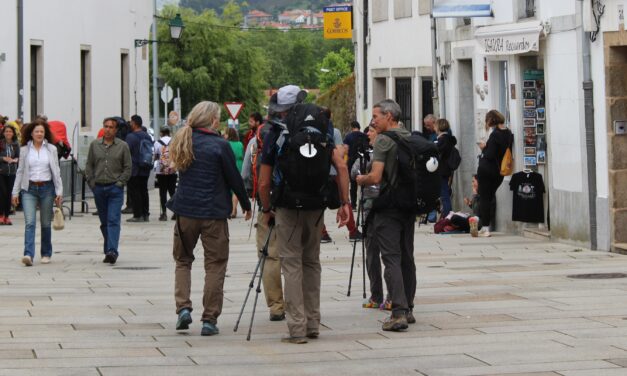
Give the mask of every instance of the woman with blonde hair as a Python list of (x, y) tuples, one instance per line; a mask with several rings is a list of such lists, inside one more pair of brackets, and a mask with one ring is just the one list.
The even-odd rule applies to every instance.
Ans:
[(59, 207), (62, 202), (63, 189), (56, 147), (48, 124), (45, 120), (38, 118), (33, 122), (26, 125), (22, 130), (22, 136), (20, 152), (20, 162), (16, 173), (16, 177), (12, 192), (12, 204), (17, 207), (19, 200), (19, 195), (21, 191), (25, 223), (24, 255), (21, 262), (26, 266), (32, 266), (35, 253), (36, 212), (38, 206), (40, 210), (41, 248), (42, 264), (48, 264), (53, 253), (51, 241), (51, 225), (53, 209), (53, 201)]
[(191, 267), (194, 260), (193, 250), (200, 236), (204, 251), (205, 279), (203, 301), (204, 310), (201, 317), (203, 323), (201, 335), (206, 336), (218, 334), (217, 321), (222, 309), (223, 299), (223, 287), (229, 253), (229, 235), (227, 219), (232, 211), (231, 190), (238, 197), (247, 221), (251, 216), (251, 205), (246, 193), (243, 181), (237, 169), (233, 152), (227, 141), (222, 138), (218, 132), (220, 113), (220, 106), (213, 102), (205, 101), (197, 104), (188, 115), (187, 124), (176, 133), (170, 145), (170, 159), (173, 165), (179, 172), (179, 184), (173, 197), (166, 206), (177, 215), (174, 232), (173, 256), (176, 263), (175, 272), (175, 297), (177, 318), (176, 330), (188, 329), (191, 322), (192, 303), (190, 299), (191, 277)]

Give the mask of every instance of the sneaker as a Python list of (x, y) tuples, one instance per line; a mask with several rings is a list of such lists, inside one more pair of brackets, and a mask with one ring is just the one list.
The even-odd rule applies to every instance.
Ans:
[(124, 214), (133, 214), (133, 209), (128, 207), (127, 207), (123, 209), (122, 209), (121, 213)]
[(44, 256), (43, 258), (42, 256), (41, 263), (44, 264), (49, 264), (51, 261), (50, 257), (46, 256)]
[(320, 243), (328, 243), (332, 242), (332, 240), (328, 233), (324, 233), (321, 238)]
[(128, 219), (127, 218), (126, 222), (136, 223), (141, 222), (145, 222), (144, 217), (133, 217)]
[(319, 336), (319, 330), (315, 329), (308, 329), (307, 332), (306, 337), (310, 339), (317, 339)]
[(176, 325), (176, 330), (185, 330), (189, 329), (189, 324), (193, 323), (192, 322), (192, 318), (189, 309), (180, 309)]
[(479, 230), (478, 235), (480, 237), (491, 237), (491, 234), (487, 226), (483, 226), (481, 230)]
[(103, 259), (103, 263), (108, 263), (112, 265), (116, 263), (118, 256), (116, 253), (112, 252), (108, 252), (105, 254), (105, 258)]
[(167, 215), (164, 213), (160, 215), (159, 220), (160, 221), (167, 221)]
[(477, 237), (478, 235), (478, 224), (479, 218), (475, 216), (469, 218), (470, 233), (472, 237)]
[(32, 258), (29, 256), (24, 256), (22, 259), (22, 263), (26, 266), (32, 266), (33, 264)]
[(363, 236), (361, 232), (358, 230), (357, 229), (354, 233), (349, 235), (349, 241), (353, 241), (356, 242), (361, 241), (363, 240)]
[(304, 344), (308, 342), (307, 338), (305, 337), (295, 337), (290, 336), (286, 337), (282, 337), (281, 342), (295, 344)]
[(219, 334), (219, 330), (217, 326), (207, 321), (203, 321), (203, 324), (201, 332), (201, 336), (210, 336)]
[(379, 308), (380, 304), (380, 303), (373, 301), (375, 300), (369, 299), (367, 301), (362, 304), (362, 308)]
[(380, 311), (381, 310), (391, 311), (392, 309), (392, 304), (391, 300), (385, 300), (379, 307)]
[(408, 323), (407, 319), (405, 315), (401, 315), (403, 316), (396, 317), (392, 316), (385, 321), (382, 326), (382, 330), (387, 331), (399, 331), (404, 330), (408, 328)]
[(412, 311), (411, 310), (407, 313), (406, 317), (408, 325), (409, 324), (415, 324), (416, 322), (416, 320), (414, 316)]
[(282, 313), (278, 314), (270, 314), (269, 319), (271, 321), (280, 321), (284, 320), (286, 316), (285, 313)]

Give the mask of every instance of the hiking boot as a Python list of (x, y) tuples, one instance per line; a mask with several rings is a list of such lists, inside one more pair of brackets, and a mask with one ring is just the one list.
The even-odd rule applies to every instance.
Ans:
[(160, 215), (159, 220), (160, 221), (167, 221), (167, 215), (164, 213)]
[(470, 217), (468, 221), (469, 221), (470, 233), (472, 237), (477, 237), (478, 235), (478, 226), (479, 218), (475, 216), (471, 217)]
[(122, 209), (121, 213), (124, 214), (133, 214), (133, 209), (128, 207), (127, 207), (123, 209)]
[(380, 310), (384, 310), (391, 311), (392, 309), (392, 304), (391, 300), (385, 300), (379, 307)]
[(307, 338), (305, 337), (295, 337), (290, 336), (286, 337), (282, 337), (281, 342), (295, 344), (304, 344), (308, 342)]
[(208, 321), (203, 321), (203, 324), (201, 332), (201, 336), (210, 336), (219, 334), (219, 330), (217, 326), (213, 324)]
[(24, 256), (22, 259), (22, 263), (26, 266), (32, 266), (33, 264), (32, 258), (29, 256)]
[(189, 329), (189, 324), (193, 323), (192, 322), (192, 318), (189, 309), (184, 308), (179, 312), (177, 321), (176, 326), (176, 330), (185, 330)]
[(361, 241), (363, 240), (363, 236), (361, 232), (358, 230), (357, 229), (354, 233), (349, 235), (349, 241), (353, 241), (356, 242)]
[(362, 304), (362, 308), (379, 308), (380, 304), (380, 303), (373, 301), (375, 300), (370, 299), (369, 300), (365, 302)]
[(319, 336), (319, 330), (315, 329), (308, 329), (307, 332), (306, 337), (310, 339), (317, 339)]
[(414, 316), (412, 311), (411, 310), (407, 313), (406, 317), (408, 325), (409, 324), (415, 324), (416, 322), (416, 320)]
[(280, 321), (284, 320), (286, 316), (285, 313), (276, 314), (272, 314), (271, 312), (269, 319), (271, 321)]
[(382, 330), (387, 331), (400, 331), (404, 330), (408, 328), (408, 322), (406, 317), (404, 313), (403, 315), (397, 317), (393, 316), (392, 316), (385, 321), (382, 326)]
[(324, 233), (321, 238), (320, 243), (328, 243), (332, 242), (332, 240), (328, 233)]

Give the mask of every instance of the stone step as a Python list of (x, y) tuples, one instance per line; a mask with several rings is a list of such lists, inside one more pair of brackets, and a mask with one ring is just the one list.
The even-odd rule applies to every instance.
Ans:
[(551, 235), (550, 231), (544, 229), (532, 228), (527, 228), (523, 230), (523, 235), (524, 237), (538, 240), (542, 240), (546, 241), (551, 239)]
[(612, 250), (615, 254), (616, 253), (627, 255), (627, 243), (613, 243), (612, 246)]

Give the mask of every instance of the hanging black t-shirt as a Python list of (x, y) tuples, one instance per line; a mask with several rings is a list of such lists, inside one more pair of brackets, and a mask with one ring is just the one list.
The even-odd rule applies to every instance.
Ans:
[(512, 220), (517, 221), (533, 223), (544, 223), (544, 218), (543, 194), (545, 193), (545, 188), (542, 177), (539, 173), (533, 172), (518, 172), (512, 176), (510, 183), (510, 188), (513, 192)]

